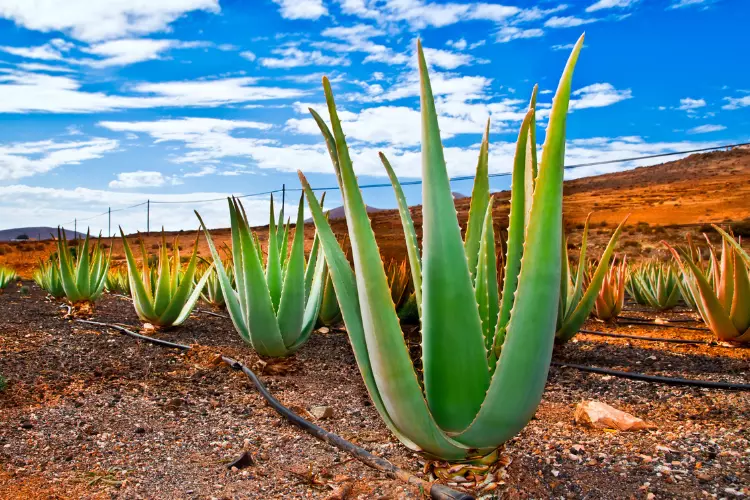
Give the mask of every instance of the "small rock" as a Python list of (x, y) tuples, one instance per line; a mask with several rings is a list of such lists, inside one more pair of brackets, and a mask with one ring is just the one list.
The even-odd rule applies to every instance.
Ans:
[(138, 434), (144, 434), (146, 431), (145, 427), (139, 426), (135, 428), (135, 433)]
[(333, 417), (333, 409), (329, 406), (314, 406), (310, 409), (310, 413), (318, 420), (327, 419)]
[(329, 333), (330, 329), (326, 327), (322, 327), (318, 329), (318, 332), (322, 334), (326, 334)]
[(32, 424), (29, 422), (22, 422), (20, 425), (21, 428), (27, 430), (29, 430), (33, 428), (33, 424)]
[(578, 404), (575, 411), (575, 419), (576, 423), (593, 428), (608, 428), (623, 431), (633, 431), (656, 428), (653, 424), (648, 423), (641, 419), (599, 401), (586, 401)]

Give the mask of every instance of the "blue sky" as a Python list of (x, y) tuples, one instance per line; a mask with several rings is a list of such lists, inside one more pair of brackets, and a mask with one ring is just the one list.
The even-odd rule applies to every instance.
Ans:
[[(750, 140), (750, 74), (746, 20), (750, 18), (750, 3), (740, 0), (596, 0), (570, 2), (373, 0), (0, 0), (0, 227), (54, 225), (151, 200), (173, 202), (299, 186), (295, 171), (302, 169), (315, 187), (336, 184), (324, 145), (306, 108), (324, 111), (320, 78), (330, 76), (361, 183), (385, 181), (376, 153), (384, 150), (401, 178), (419, 178), (419, 130), (415, 40), (420, 36), (430, 65), (450, 175), (471, 175), (486, 118), (491, 117), (491, 171), (508, 172), (518, 126), (534, 83), (540, 86), (539, 120), (543, 127), (551, 97), (572, 43), (585, 31), (586, 43), (576, 71), (566, 160), (569, 164), (705, 147)], [(225, 202), (152, 205), (152, 227), (196, 228), (193, 209), (198, 208), (213, 227), (228, 224)], [(132, 232), (145, 226), (145, 207), (113, 213), (113, 222)], [(259, 224), (267, 220), (267, 197), (246, 199), (251, 219)], [(366, 190), (367, 203), (380, 207), (395, 206), (391, 189)], [(572, 171), (572, 177), (637, 166), (633, 163)], [(107, 232), (107, 217), (95, 217), (78, 225)], [(407, 188), (409, 203), (420, 203), (420, 188)], [(455, 190), (470, 193), (470, 182), (458, 182)], [(493, 189), (506, 188), (508, 180), (494, 179)], [(337, 204), (337, 193), (330, 193), (330, 206)]]

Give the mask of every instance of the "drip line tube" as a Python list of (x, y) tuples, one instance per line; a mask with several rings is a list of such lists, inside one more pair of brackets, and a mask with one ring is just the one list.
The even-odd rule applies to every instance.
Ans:
[(626, 325), (630, 324), (635, 325), (652, 326), (666, 328), (677, 328), (686, 330), (699, 331), (710, 331), (710, 329), (702, 327), (682, 326), (683, 325), (666, 324), (654, 322), (646, 321), (634, 321), (622, 321), (617, 323), (622, 325)]
[(605, 332), (582, 329), (578, 331), (584, 334), (608, 337), (634, 339), (646, 341), (686, 344), (702, 344), (711, 345), (714, 343), (708, 341), (684, 339), (674, 339), (642, 336)]
[[(335, 434), (331, 433), (296, 414), (285, 406), (269, 392), (258, 376), (247, 366), (229, 357), (222, 355), (221, 360), (234, 370), (241, 371), (248, 377), (260, 394), (275, 411), (290, 422), (318, 439), (327, 443), (351, 455), (364, 464), (389, 476), (417, 487), (423, 491), (429, 493), (430, 497), (436, 500), (474, 500), (472, 495), (454, 490), (446, 486), (426, 481), (401, 469), (383, 458), (376, 456)], [(191, 346), (158, 339), (139, 334), (119, 325), (88, 320), (75, 319), (74, 322), (110, 328), (133, 338), (159, 346), (186, 351), (190, 350)]]
[(552, 361), (550, 365), (565, 368), (573, 368), (581, 371), (626, 378), (634, 380), (680, 386), (688, 386), (705, 388), (735, 390), (742, 391), (750, 391), (750, 384), (719, 382), (677, 378), (622, 371), (575, 364), (564, 362)]

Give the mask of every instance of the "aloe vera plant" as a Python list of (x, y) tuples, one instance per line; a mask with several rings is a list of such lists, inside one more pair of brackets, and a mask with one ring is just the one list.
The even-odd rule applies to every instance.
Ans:
[(124, 295), (130, 295), (130, 284), (127, 270), (123, 271), (122, 269), (110, 269), (105, 280), (105, 287), (107, 291)]
[(15, 270), (5, 266), (0, 266), (0, 290), (4, 290), (7, 286), (17, 278), (17, 274)]
[(45, 261), (40, 259), (38, 265), (33, 274), (34, 281), (44, 290), (55, 298), (61, 298), (65, 296), (65, 291), (64, 291), (60, 275), (59, 263), (57, 257), (53, 257)]
[(681, 296), (680, 287), (680, 278), (674, 265), (652, 260), (630, 270), (627, 286), (628, 291), (637, 303), (649, 306), (660, 311), (670, 310), (676, 306)]
[[(563, 237), (562, 251), (563, 261), (561, 280), (560, 306), (558, 312), (556, 339), (557, 343), (565, 343), (575, 336), (594, 308), (606, 277), (618, 238), (628, 217), (623, 220), (613, 233), (598, 264), (588, 280), (586, 274), (586, 255), (589, 223), (590, 215), (589, 215), (584, 226), (577, 270), (574, 281), (572, 276), (570, 262), (568, 257), (566, 237)], [(584, 281), (588, 282), (584, 292)]]
[(331, 326), (341, 321), (341, 312), (330, 275), (330, 272), (326, 271), (325, 282), (319, 315), (319, 323), (325, 326)]
[[(352, 243), (354, 271), (346, 259), (303, 173), (299, 174), (338, 297), (354, 354), (373, 403), (392, 432), (408, 447), (442, 459), (458, 460), (487, 455), (522, 429), (534, 414), (541, 398), (551, 358), (560, 294), (562, 223), (562, 191), (565, 126), (573, 71), (583, 40), (582, 36), (571, 54), (553, 102), (542, 159), (536, 175), (535, 149), (534, 128), (534, 98), (520, 128), (514, 161), (508, 251), (501, 305), (498, 290), (492, 206), (487, 174), (488, 138), (486, 133), (480, 151), (466, 238), (462, 240), (443, 153), (432, 91), (421, 43), (417, 47), (421, 86), (423, 206), (423, 244), (421, 253), (402, 189), (387, 161), (383, 161), (396, 193), (421, 322), (423, 362), (423, 376), (421, 381), (405, 344), (379, 252), (355, 174), (328, 78), (322, 79), (333, 132), (318, 114), (310, 110), (323, 133), (342, 192), (349, 236)], [(525, 182), (536, 179), (530, 189)]]
[(229, 198), (229, 203), (232, 237), (232, 258), (237, 290), (232, 289), (231, 281), (214, 245), (209, 232), (200, 215), (196, 212), (204, 231), (217, 269), (222, 290), (230, 316), (238, 333), (260, 355), (277, 357), (291, 355), (308, 340), (317, 320), (323, 292), (326, 265), (322, 253), (318, 252), (314, 243), (309, 262), (305, 263), (304, 240), (303, 200), (300, 199), (291, 251), (288, 251), (289, 225), (283, 229), (276, 225), (272, 197), (271, 201), (267, 256), (265, 267), (259, 241), (250, 228), (243, 206), (239, 199)]
[(615, 257), (606, 274), (595, 303), (595, 314), (598, 319), (605, 321), (614, 321), (623, 309), (625, 296), (625, 284), (627, 277), (627, 257), (623, 256), (622, 260), (618, 264)]
[(689, 290), (695, 300), (698, 311), (709, 328), (719, 340), (741, 343), (750, 343), (750, 260), (750, 256), (731, 235), (715, 225), (713, 227), (722, 235), (722, 253), (720, 262), (717, 262), (715, 252), (711, 248), (711, 258), (713, 262), (709, 278), (694, 261), (688, 252), (680, 252), (665, 242), (663, 242), (670, 250), (679, 266)]
[[(214, 308), (221, 308), (225, 306), (225, 301), (218, 274), (215, 268), (209, 264), (198, 270), (195, 277), (196, 281), (200, 281), (207, 273), (209, 275), (207, 279), (200, 295), (203, 300)], [(234, 278), (231, 265), (225, 265), (226, 273), (232, 283)]]
[(171, 327), (181, 325), (190, 315), (210, 274), (206, 272), (197, 284), (193, 281), (197, 266), (199, 237), (196, 237), (191, 257), (184, 269), (181, 262), (177, 237), (172, 246), (172, 257), (170, 258), (165, 235), (162, 232), (162, 238), (157, 265), (149, 266), (148, 257), (143, 240), (140, 241), (142, 260), (140, 269), (124, 233), (120, 227), (121, 236), (126, 257), (132, 300), (139, 319), (156, 327)]
[(74, 305), (87, 303), (92, 304), (100, 297), (104, 289), (110, 261), (112, 249), (106, 255), (98, 240), (91, 249), (90, 238), (88, 232), (84, 241), (75, 248), (76, 257), (74, 258), (65, 235), (65, 231), (58, 228), (58, 237), (57, 242), (60, 277), (66, 298)]

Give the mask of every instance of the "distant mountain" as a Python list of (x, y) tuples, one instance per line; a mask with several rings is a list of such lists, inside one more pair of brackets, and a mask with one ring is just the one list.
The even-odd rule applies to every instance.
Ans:
[[(329, 213), (329, 220), (331, 221), (339, 219), (345, 219), (345, 211), (343, 205), (338, 207), (330, 210)], [(374, 213), (383, 211), (385, 209), (381, 209), (369, 206), (366, 206), (367, 213)], [(310, 223), (314, 220), (310, 218), (305, 220), (306, 223)]]
[[(18, 239), (25, 235), (30, 240), (36, 241), (53, 239), (53, 235), (57, 236), (57, 228), (49, 227), (24, 227), (20, 228), (16, 228), (0, 230), (0, 241), (10, 241)], [(66, 231), (66, 237), (69, 239), (74, 239), (76, 234), (72, 231)], [(85, 238), (85, 234), (78, 232), (78, 238)]]
[(453, 192), (451, 193), (455, 201), (456, 200), (465, 199), (469, 198), (470, 197), (459, 192)]

